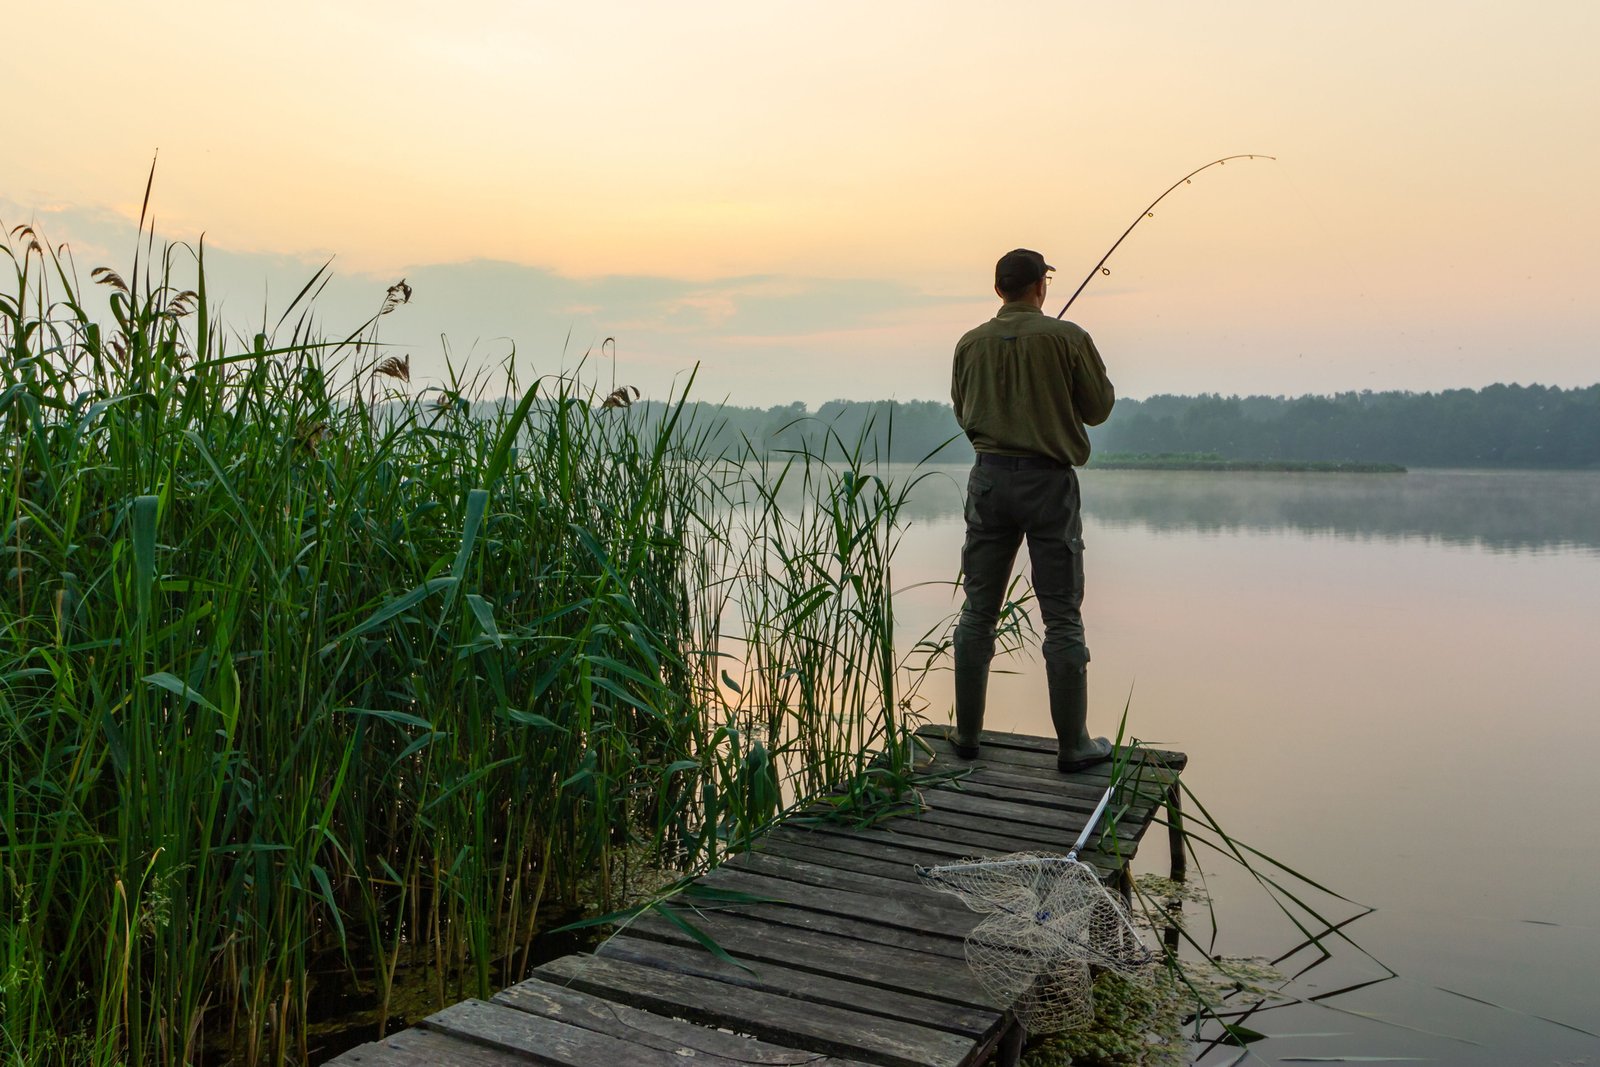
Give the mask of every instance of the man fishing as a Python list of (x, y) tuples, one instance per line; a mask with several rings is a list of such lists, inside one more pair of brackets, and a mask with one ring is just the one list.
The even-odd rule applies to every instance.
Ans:
[(1000, 257), (995, 270), (995, 293), (1004, 301), (996, 317), (963, 335), (955, 349), (951, 392), (955, 416), (978, 455), (969, 477), (965, 507), (966, 533), (961, 559), (966, 598), (954, 636), (956, 752), (963, 759), (977, 758), (998, 617), (1018, 549), (1025, 536), (1033, 569), (1033, 588), (1046, 631), (1042, 646), (1052, 720), (1058, 740), (1057, 768), (1068, 774), (1111, 758), (1113, 744), (1087, 735), (1087, 649), (1080, 610), (1083, 593), (1082, 526), (1077, 468), (1087, 461), (1091, 450), (1084, 426), (1100, 425), (1110, 414), (1116, 396), (1091, 337), (1075, 324), (1046, 316), (1042, 310), (1052, 269), (1039, 252), (1019, 248)]

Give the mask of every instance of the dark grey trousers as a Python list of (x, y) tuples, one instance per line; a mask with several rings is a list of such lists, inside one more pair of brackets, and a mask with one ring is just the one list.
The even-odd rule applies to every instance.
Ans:
[(1078, 480), (1074, 468), (1013, 469), (979, 463), (969, 475), (965, 506), (966, 536), (962, 554), (965, 600), (955, 632), (956, 715), (961, 734), (975, 740), (974, 729), (982, 722), (988, 667), (993, 655), (996, 626), (1018, 549), (1026, 537), (1032, 564), (1034, 593), (1045, 631), (1042, 647), (1047, 673), (1082, 673), (1089, 660), (1081, 614), (1084, 585), (1082, 523)]

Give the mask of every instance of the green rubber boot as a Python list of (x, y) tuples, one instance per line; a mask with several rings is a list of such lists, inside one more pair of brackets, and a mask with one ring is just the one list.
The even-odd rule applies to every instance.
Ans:
[(977, 758), (979, 751), (979, 739), (985, 715), (988, 678), (993, 649), (972, 649), (964, 647), (959, 638), (954, 651), (956, 731), (952, 742), (957, 754), (961, 759), (971, 760)]
[(1072, 773), (1111, 759), (1114, 749), (1112, 743), (1104, 737), (1090, 738), (1086, 730), (1087, 710), (1087, 689), (1086, 668), (1053, 666), (1046, 664), (1051, 716), (1058, 740), (1057, 769), (1064, 773)]

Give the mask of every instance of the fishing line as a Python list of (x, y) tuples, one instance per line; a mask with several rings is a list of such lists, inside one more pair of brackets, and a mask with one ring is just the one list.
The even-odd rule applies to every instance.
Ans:
[(1153, 216), (1154, 209), (1169, 195), (1181, 186), (1191, 183), (1193, 178), (1211, 167), (1225, 165), (1229, 160), (1244, 159), (1266, 159), (1275, 161), (1276, 157), (1259, 154), (1238, 154), (1220, 158), (1195, 169), (1176, 182), (1148, 205), (1134, 220), (1099, 260), (1073, 293), (1056, 317), (1061, 319), (1090, 281), (1098, 274), (1109, 275), (1110, 271), (1104, 265), (1121, 244), (1142, 221)]

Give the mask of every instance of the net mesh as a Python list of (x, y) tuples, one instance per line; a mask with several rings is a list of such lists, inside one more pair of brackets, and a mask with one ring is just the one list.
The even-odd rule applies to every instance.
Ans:
[(1016, 1016), (1029, 1033), (1048, 1033), (1080, 1027), (1093, 1019), (1091, 966), (1126, 973), (1152, 959), (1132, 925), (1121, 901), (1106, 890), (1094, 868), (1071, 857), (1038, 853), (1016, 854), (918, 870), (925, 884), (952, 893), (984, 917), (968, 936), (965, 946), (968, 963), (985, 989), (1000, 1002), (1011, 1005)]

